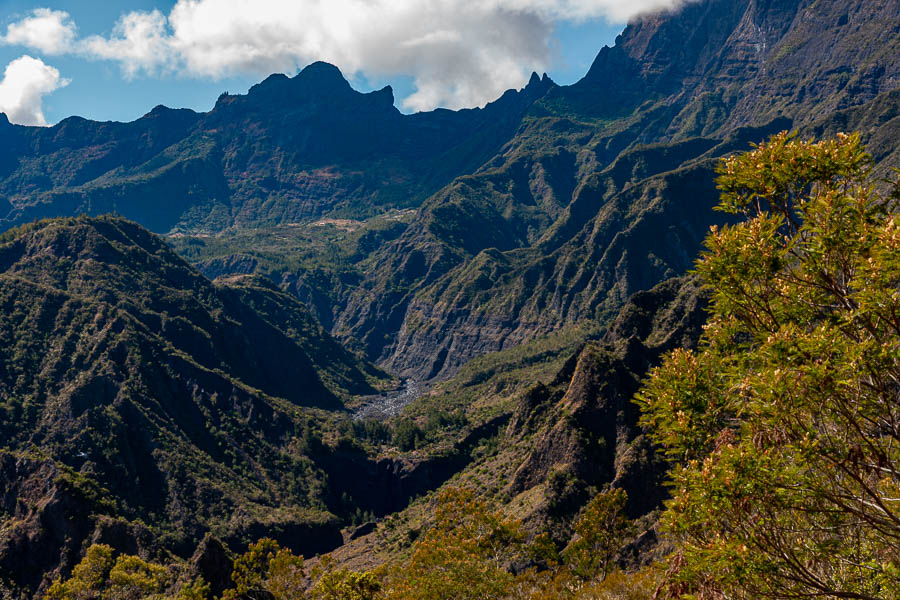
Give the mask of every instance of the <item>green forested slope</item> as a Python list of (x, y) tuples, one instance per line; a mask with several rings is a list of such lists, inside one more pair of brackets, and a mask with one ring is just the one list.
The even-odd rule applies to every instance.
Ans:
[(314, 456), (328, 455), (315, 432), (331, 430), (327, 411), (340, 410), (349, 396), (371, 392), (388, 378), (339, 346), (294, 298), (251, 276), (212, 284), (174, 254), (165, 242), (133, 223), (116, 218), (46, 220), (6, 233), (0, 249), (0, 437), (3, 447), (4, 526), (0, 538), (0, 563), (5, 576), (30, 585), (75, 555), (99, 514), (146, 524), (156, 545), (173, 550), (190, 548), (210, 529), (237, 543), (270, 530), (301, 551), (321, 550), (340, 542), (337, 519), (329, 510), (343, 511)]

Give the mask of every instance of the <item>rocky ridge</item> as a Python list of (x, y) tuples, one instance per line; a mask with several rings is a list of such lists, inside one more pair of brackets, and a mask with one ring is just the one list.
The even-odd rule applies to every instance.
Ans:
[[(387, 376), (338, 345), (294, 298), (256, 277), (230, 278), (214, 285), (174, 254), (164, 241), (135, 224), (118, 218), (47, 220), (6, 233), (0, 241), (0, 415), (0, 482), (3, 522), (0, 532), (0, 578), (33, 589), (59, 569), (69, 568), (84, 543), (110, 529), (105, 524), (121, 519), (123, 534), (110, 538), (122, 552), (137, 544), (155, 551), (190, 552), (205, 532), (214, 531), (238, 549), (248, 539), (270, 535), (304, 553), (323, 552), (340, 543), (339, 522), (341, 487), (327, 484), (328, 475), (319, 464), (334, 459), (315, 431), (328, 428), (326, 409), (339, 412), (351, 394), (371, 393)], [(134, 541), (139, 522), (151, 524), (153, 530)]]
[(372, 215), (393, 207), (414, 206), (458, 175), (476, 169), (512, 135), (525, 109), (555, 84), (547, 78), (535, 77), (523, 91), (511, 91), (485, 108), (455, 112), (442, 110), (404, 116), (394, 107), (391, 87), (364, 95), (352, 89), (336, 67), (316, 62), (292, 77), (274, 74), (242, 95), (223, 94), (209, 114), (159, 106), (133, 123), (97, 123), (73, 116), (50, 128), (0, 126), (0, 227), (6, 228), (41, 217), (116, 212), (162, 234), (174, 230), (217, 232), (229, 227), (292, 222), (331, 214)]
[(864, 130), (881, 173), (900, 165), (891, 136), (896, 130), (898, 66), (892, 58), (900, 48), (900, 15), (891, 3), (789, 0), (755, 1), (707, 0), (686, 5), (678, 13), (663, 13), (638, 19), (619, 37), (615, 47), (602, 50), (586, 78), (573, 86), (554, 88), (535, 104), (517, 136), (473, 175), (462, 177), (428, 200), (402, 235), (371, 255), (365, 264), (366, 276), (358, 287), (340, 300), (347, 308), (336, 318), (333, 330), (343, 340), (361, 340), (368, 356), (399, 375), (420, 378), (447, 378), (473, 356), (509, 347), (581, 319), (608, 319), (631, 294), (689, 269), (709, 226), (724, 219), (712, 210), (717, 201), (714, 168), (720, 158), (789, 128), (810, 136), (854, 125)]

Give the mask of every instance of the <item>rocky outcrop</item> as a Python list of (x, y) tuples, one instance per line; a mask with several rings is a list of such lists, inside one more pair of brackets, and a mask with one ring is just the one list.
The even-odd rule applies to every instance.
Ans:
[(83, 479), (76, 473), (64, 470), (51, 460), (6, 452), (0, 452), (0, 515), (2, 522), (0, 529), (0, 580), (30, 590), (38, 589), (42, 583), (46, 585), (54, 576), (70, 569), (79, 561), (82, 543), (93, 535), (102, 535), (102, 526), (98, 527), (95, 513), (105, 507), (98, 503), (97, 490), (91, 488), (91, 482)]
[(515, 496), (537, 486), (545, 486), (547, 499), (546, 510), (550, 515), (570, 515), (587, 500), (588, 489), (609, 486), (624, 489), (630, 497), (626, 509), (630, 517), (637, 518), (659, 508), (667, 493), (663, 486), (667, 465), (639, 426), (639, 410), (632, 400), (649, 368), (659, 363), (662, 353), (675, 347), (694, 347), (700, 336), (705, 318), (706, 299), (693, 279), (674, 279), (631, 298), (602, 341), (589, 343), (569, 361), (549, 387), (539, 386), (521, 398), (507, 429), (507, 437), (528, 437), (531, 450), (517, 468), (508, 489), (510, 495)]
[(517, 321), (515, 315), (496, 316), (473, 309), (468, 305), (452, 307), (430, 305), (419, 299), (414, 299), (408, 308), (396, 342), (383, 364), (387, 370), (401, 377), (417, 380), (442, 380), (454, 375), (464, 363), (473, 357), (500, 351), (519, 344), (541, 332), (542, 327), (537, 323)]
[(233, 561), (229, 551), (218, 539), (208, 533), (199, 544), (189, 562), (188, 573), (194, 578), (201, 577), (210, 587), (210, 592), (216, 597), (220, 597), (225, 590), (233, 586), (232, 576), (233, 568)]

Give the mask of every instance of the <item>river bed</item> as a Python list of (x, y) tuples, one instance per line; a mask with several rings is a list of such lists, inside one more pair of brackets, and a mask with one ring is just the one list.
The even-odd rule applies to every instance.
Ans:
[(420, 381), (406, 380), (400, 388), (379, 394), (361, 398), (361, 403), (353, 412), (352, 418), (355, 420), (370, 419), (382, 420), (399, 415), (403, 408), (423, 394), (428, 387)]

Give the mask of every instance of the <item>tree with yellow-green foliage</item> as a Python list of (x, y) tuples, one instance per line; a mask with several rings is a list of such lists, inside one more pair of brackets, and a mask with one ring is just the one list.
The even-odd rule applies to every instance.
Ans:
[(525, 545), (526, 535), (520, 524), (493, 510), (470, 490), (452, 489), (442, 492), (436, 499), (434, 512), (435, 522), (415, 545), (412, 557), (407, 564), (396, 570), (389, 579), (387, 597), (391, 600), (487, 600), (506, 597), (507, 592), (514, 586), (515, 578), (509, 568), (511, 563), (526, 556)]
[(304, 567), (303, 557), (295, 556), (289, 549), (281, 548), (275, 540), (268, 538), (263, 538), (250, 546), (247, 551), (235, 560), (231, 577), (236, 587), (226, 591), (223, 600), (235, 599), (286, 600), (298, 600), (306, 597), (306, 591), (308, 580)]
[(270, 539), (261, 539), (235, 560), (232, 577), (236, 587), (225, 592), (224, 599), (236, 599), (385, 600), (589, 600), (643, 600), (656, 588), (657, 573), (651, 569), (635, 574), (621, 573), (615, 561), (625, 540), (631, 534), (631, 525), (622, 513), (627, 497), (621, 489), (600, 493), (583, 511), (575, 525), (576, 538), (561, 556), (555, 544), (546, 533), (529, 542), (520, 522), (507, 517), (469, 489), (449, 489), (439, 493), (432, 503), (434, 520), (413, 546), (411, 557), (373, 572), (356, 572), (341, 566), (330, 556), (323, 556), (307, 576), (302, 561)]
[(163, 566), (145, 561), (136, 556), (123, 555), (119, 556), (109, 574), (109, 584), (103, 598), (114, 598), (118, 600), (137, 600), (161, 596), (166, 589), (170, 579), (170, 572)]
[(295, 556), (289, 549), (283, 548), (273, 539), (264, 538), (254, 543), (234, 561), (232, 576), (234, 587), (224, 592), (223, 600), (251, 599), (270, 600), (300, 600), (307, 598), (314, 600), (373, 600), (378, 597), (382, 588), (380, 580), (372, 573), (360, 573), (338, 567), (329, 555), (323, 556), (309, 574), (305, 569), (303, 557)]
[(88, 548), (84, 558), (76, 566), (68, 579), (57, 579), (50, 587), (45, 596), (48, 600), (132, 600), (155, 599), (202, 600), (209, 596), (209, 586), (200, 581), (177, 585), (173, 571), (161, 565), (146, 561), (136, 556), (122, 554), (115, 558), (113, 548), (104, 544), (94, 544)]
[(616, 560), (632, 527), (624, 512), (628, 494), (622, 489), (611, 489), (594, 497), (583, 510), (574, 527), (576, 538), (566, 549), (564, 555), (565, 563), (574, 574), (584, 580), (601, 580), (617, 569)]
[(575, 525), (576, 537), (560, 557), (555, 545), (545, 533), (530, 541), (520, 522), (509, 518), (467, 489), (449, 489), (438, 495), (434, 502), (434, 522), (414, 545), (412, 559), (389, 570), (385, 583), (384, 597), (390, 600), (565, 600), (636, 600), (649, 597), (656, 588), (657, 574), (651, 570), (635, 574), (626, 574), (619, 571), (616, 559), (633, 528), (622, 512), (627, 498), (624, 491), (612, 490), (599, 494), (586, 506)]
[(49, 600), (76, 600), (100, 599), (103, 588), (107, 585), (110, 572), (114, 564), (113, 550), (110, 546), (102, 544), (96, 544), (89, 547), (84, 557), (74, 569), (70, 578), (66, 580), (58, 579), (50, 586), (45, 597)]
[(740, 224), (712, 229), (696, 271), (713, 294), (710, 320), (699, 351), (676, 350), (653, 372), (640, 397), (646, 425), (674, 462), (672, 498), (664, 515), (664, 524), (679, 546), (670, 560), (666, 591), (670, 597), (711, 598), (851, 598), (869, 600), (900, 597), (900, 216), (897, 211), (898, 192), (883, 194), (870, 182), (871, 162), (857, 135), (844, 135), (814, 144), (782, 133), (748, 153), (728, 158), (720, 167), (721, 210), (745, 219)]
[(311, 575), (316, 581), (310, 595), (313, 600), (374, 600), (381, 597), (382, 585), (377, 576), (371, 572), (356, 572), (343, 568), (338, 568), (331, 556), (324, 556)]

